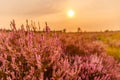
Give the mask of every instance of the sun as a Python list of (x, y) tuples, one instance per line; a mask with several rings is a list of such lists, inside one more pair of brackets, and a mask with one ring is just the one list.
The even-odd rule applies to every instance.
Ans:
[(72, 17), (76, 14), (75, 13), (73, 10), (69, 10), (68, 12), (68, 16), (71, 17)]

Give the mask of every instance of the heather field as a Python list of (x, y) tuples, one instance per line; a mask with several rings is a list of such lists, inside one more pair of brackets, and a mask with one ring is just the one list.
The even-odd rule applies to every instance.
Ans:
[(0, 0), (0, 80), (120, 80), (120, 0)]
[(17, 30), (14, 22), (15, 21), (11, 22), (11, 30), (9, 31), (5, 30), (1, 30), (0, 33), (0, 80), (120, 80), (120, 32), (76, 32), (72, 33), (62, 32), (51, 32), (49, 28), (46, 25), (46, 30), (44, 31), (36, 31), (34, 26), (33, 29), (30, 29), (30, 26), (26, 25), (26, 30), (22, 24), (21, 29)]

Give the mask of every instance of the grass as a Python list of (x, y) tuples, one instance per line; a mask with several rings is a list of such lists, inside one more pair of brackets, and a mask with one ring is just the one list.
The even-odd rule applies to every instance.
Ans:
[(107, 54), (112, 56), (116, 59), (120, 61), (120, 46), (116, 46), (115, 43), (115, 42), (119, 42), (120, 44), (120, 32), (105, 32), (104, 34), (97, 36), (97, 40), (100, 40), (101, 41), (107, 46), (106, 49)]
[(106, 50), (108, 54), (112, 56), (116, 59), (120, 61), (120, 48), (116, 47), (107, 47)]

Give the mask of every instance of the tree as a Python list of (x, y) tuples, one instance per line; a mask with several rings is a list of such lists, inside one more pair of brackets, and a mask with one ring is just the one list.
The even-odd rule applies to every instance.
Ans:
[(78, 28), (78, 32), (81, 32), (81, 28), (79, 26)]
[(63, 30), (64, 34), (66, 31), (65, 27)]

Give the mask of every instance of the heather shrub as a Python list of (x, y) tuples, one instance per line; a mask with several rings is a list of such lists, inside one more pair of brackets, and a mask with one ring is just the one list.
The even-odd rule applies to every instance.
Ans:
[(80, 50), (79, 47), (76, 46), (72, 44), (73, 45), (70, 45), (66, 46), (65, 53), (66, 53), (70, 56), (79, 55), (84, 55), (85, 54), (84, 51)]
[(71, 36), (69, 36), (65, 37), (64, 34), (62, 38), (60, 38), (60, 39), (62, 43), (63, 50), (70, 54), (74, 54), (83, 55), (88, 54), (86, 55), (92, 54), (96, 54), (96, 53), (100, 55), (103, 53), (103, 55), (106, 51), (106, 45), (103, 44), (103, 42), (95, 40), (91, 40), (91, 38), (87, 39), (82, 36), (84, 35), (76, 36), (74, 35), (73, 37), (71, 33)]
[[(118, 74), (120, 73), (116, 72), (116, 70), (114, 70), (112, 70), (118, 67), (115, 62), (113, 63), (112, 64), (114, 64), (113, 66), (108, 66), (112, 63), (110, 63), (106, 62), (106, 60), (106, 59), (105, 59), (100, 56), (98, 56), (94, 54), (95, 55), (87, 56), (78, 56), (72, 57), (74, 56), (70, 57), (66, 56), (65, 57), (60, 59), (58, 63), (56, 63), (53, 67), (53, 79), (58, 80), (117, 80), (117, 77), (119, 77)], [(105, 62), (107, 63), (107, 65), (104, 64)], [(111, 58), (107, 58), (107, 60), (110, 59)], [(113, 73), (114, 71), (115, 71), (115, 73)]]
[(64, 45), (60, 38), (56, 34), (44, 33), (36, 33), (32, 31), (26, 31), (23, 29), (19, 30), (15, 30), (8, 32), (4, 31), (0, 33), (0, 80), (119, 80), (118, 77), (120, 77), (119, 72), (119, 65), (113, 58), (105, 54), (104, 48), (100, 42), (85, 42), (82, 40), (77, 40), (75, 45), (74, 42), (70, 38), (67, 40), (71, 40), (71, 44), (65, 40), (65, 44)]
[[(96, 54), (101, 55), (105, 53), (106, 52), (105, 47), (106, 47), (102, 42), (98, 41), (87, 42), (83, 42), (80, 40), (79, 42), (75, 44), (75, 42), (71, 43), (69, 42), (65, 42), (68, 44), (66, 45), (62, 44), (64, 45), (63, 49), (65, 52), (66, 53), (72, 55), (77, 55), (75, 54), (80, 55), (89, 55), (94, 54), (98, 53)], [(80, 41), (81, 41), (81, 42), (80, 43)]]
[(85, 49), (84, 50), (86, 54), (90, 54), (88, 53), (92, 54), (94, 54), (98, 53), (96, 54), (101, 55), (106, 52), (105, 49), (106, 46), (100, 41), (94, 41), (90, 43), (86, 43), (84, 47)]
[[(19, 30), (21, 31), (13, 31), (11, 32), (6, 36), (5, 37), (1, 35), (1, 37), (0, 42), (1, 40), (0, 47), (1, 57), (3, 56), (1, 55), (6, 55), (5, 59), (4, 56), (1, 61), (5, 61), (6, 61), (4, 65), (3, 62), (1, 62), (1, 66), (5, 65), (4, 66), (2, 70), (1, 73), (3, 73), (5, 73), (4, 76), (2, 75), (2, 77), (0, 79), (4, 79), (5, 80), (9, 77), (11, 79), (15, 79), (13, 78), (20, 80), (32, 79), (36, 80), (40, 79), (40, 76), (43, 72), (45, 76), (47, 74), (46, 72), (52, 64), (58, 60), (62, 52), (60, 44), (60, 42), (56, 36), (51, 36), (45, 34), (43, 35), (37, 35), (33, 32), (31, 31), (29, 32), (23, 31)], [(7, 73), (5, 72), (7, 71), (10, 73)], [(14, 78), (11, 76), (14, 75)], [(5, 71), (3, 71), (4, 70), (5, 68)], [(49, 73), (47, 76), (48, 77)], [(47, 37), (49, 36), (49, 38)]]

